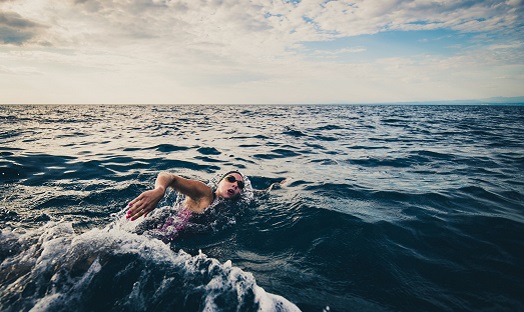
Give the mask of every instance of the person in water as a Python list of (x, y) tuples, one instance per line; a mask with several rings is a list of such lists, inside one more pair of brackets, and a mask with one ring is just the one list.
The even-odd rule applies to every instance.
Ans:
[(182, 194), (187, 195), (183, 206), (190, 211), (199, 214), (204, 213), (209, 206), (218, 198), (223, 199), (235, 200), (240, 198), (245, 186), (243, 175), (237, 171), (230, 171), (223, 176), (219, 181), (215, 190), (201, 181), (187, 179), (174, 174), (161, 172), (158, 176), (156, 180), (154, 189), (144, 192), (134, 199), (128, 205), (129, 209), (127, 213), (126, 218), (134, 221), (142, 216), (146, 216), (155, 209), (160, 200), (165, 196), (167, 188), (170, 187)]

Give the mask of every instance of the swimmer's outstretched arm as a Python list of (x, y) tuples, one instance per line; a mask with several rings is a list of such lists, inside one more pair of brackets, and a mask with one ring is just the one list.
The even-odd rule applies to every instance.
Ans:
[(164, 196), (168, 187), (171, 187), (177, 191), (189, 197), (188, 200), (192, 202), (190, 207), (204, 199), (207, 201), (213, 198), (212, 190), (202, 182), (194, 180), (186, 179), (176, 175), (168, 173), (160, 173), (155, 182), (155, 189), (144, 192), (134, 199), (128, 204), (129, 209), (126, 218), (130, 219), (133, 221), (142, 216), (147, 216), (157, 205)]

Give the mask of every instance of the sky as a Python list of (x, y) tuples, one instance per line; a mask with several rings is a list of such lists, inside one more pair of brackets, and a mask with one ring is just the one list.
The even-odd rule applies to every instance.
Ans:
[(340, 0), (31, 0), (0, 0), (0, 104), (260, 104), (375, 103), (480, 99), (492, 97), (524, 96), (524, 0), (405, 0)]

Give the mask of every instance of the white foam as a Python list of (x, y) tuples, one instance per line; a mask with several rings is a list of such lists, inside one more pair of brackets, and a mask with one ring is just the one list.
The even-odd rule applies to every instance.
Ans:
[[(0, 289), (2, 293), (17, 299), (17, 308), (35, 311), (50, 311), (70, 308), (81, 304), (84, 294), (99, 276), (105, 265), (101, 259), (116, 259), (117, 267), (114, 274), (126, 274), (128, 263), (119, 263), (118, 255), (131, 255), (143, 271), (134, 283), (124, 302), (116, 302), (146, 309), (151, 300), (163, 300), (171, 297), (173, 283), (182, 285), (188, 289), (180, 289), (182, 297), (195, 292), (202, 295), (201, 302), (204, 311), (217, 311), (225, 296), (239, 306), (258, 307), (258, 311), (299, 311), (297, 307), (283, 297), (268, 293), (256, 284), (256, 280), (251, 273), (245, 272), (228, 261), (222, 264), (218, 260), (208, 257), (201, 252), (197, 256), (192, 256), (183, 251), (175, 252), (169, 246), (158, 240), (128, 232), (119, 227), (91, 230), (81, 234), (75, 234), (70, 223), (50, 223), (43, 228), (23, 234), (15, 234), (2, 231), (2, 238), (8, 237), (10, 244), (28, 245), (21, 248), (18, 253), (6, 258), (0, 266), (0, 276), (11, 275), (10, 279), (2, 282)], [(161, 272), (154, 284), (158, 285), (153, 294), (144, 289), (151, 280), (151, 272)], [(24, 293), (24, 298), (16, 297), (29, 285), (32, 292)]]
[(282, 311), (291, 312), (300, 312), (299, 308), (288, 300), (281, 296), (269, 293), (268, 293), (261, 287), (255, 286), (254, 291), (255, 289), (256, 299), (259, 305), (259, 311), (264, 312), (284, 312)]

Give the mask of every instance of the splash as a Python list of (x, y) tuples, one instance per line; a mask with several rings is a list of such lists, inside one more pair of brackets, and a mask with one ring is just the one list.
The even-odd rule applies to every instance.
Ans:
[(297, 307), (282, 297), (268, 293), (257, 285), (253, 276), (232, 265), (230, 261), (222, 263), (201, 253), (193, 257), (183, 251), (174, 252), (168, 245), (144, 235), (136, 235), (115, 227), (96, 229), (80, 234), (75, 233), (71, 224), (51, 222), (42, 228), (24, 233), (3, 230), (0, 235), (3, 244), (0, 248), (0, 311), (18, 311), (25, 310), (40, 311), (73, 310), (77, 311), (110, 310), (142, 311), (147, 310), (215, 311), (298, 311)]

